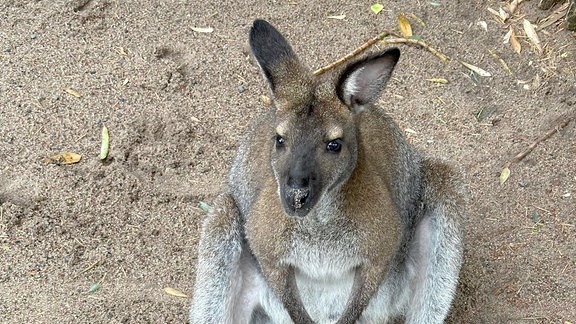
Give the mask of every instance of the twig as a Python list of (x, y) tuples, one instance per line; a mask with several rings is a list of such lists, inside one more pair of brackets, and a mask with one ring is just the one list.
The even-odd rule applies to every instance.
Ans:
[(349, 60), (364, 51), (368, 48), (384, 38), (391, 34), (388, 32), (384, 32), (379, 35), (374, 37), (367, 41), (357, 48), (348, 54), (338, 60), (318, 69), (313, 72), (314, 75), (318, 75), (322, 74), (331, 69)]
[(397, 44), (402, 43), (412, 45), (420, 46), (427, 50), (439, 58), (444, 61), (448, 61), (451, 59), (449, 57), (441, 53), (437, 50), (431, 47), (426, 43), (420, 40), (407, 38), (398, 37), (389, 39), (383, 39), (386, 37), (392, 35), (396, 36), (390, 32), (384, 32), (379, 35), (372, 38), (354, 50), (343, 57), (323, 67), (319, 68), (313, 72), (314, 75), (318, 75), (322, 74), (331, 69), (347, 61), (356, 56), (370, 47), (379, 41), (384, 44)]
[(387, 44), (395, 44), (402, 43), (412, 45), (420, 46), (427, 50), (439, 58), (444, 61), (449, 61), (450, 59), (449, 57), (441, 53), (437, 50), (431, 47), (426, 43), (420, 40), (408, 38), (392, 38), (390, 39), (386, 39), (381, 41), (382, 43)]
[(541, 136), (534, 141), (529, 147), (512, 158), (512, 159), (505, 163), (504, 168), (510, 168), (511, 164), (516, 163), (520, 161), (530, 153), (537, 145), (550, 137), (559, 131), (566, 126), (573, 120), (576, 118), (576, 110), (566, 117), (557, 125), (549, 130)]

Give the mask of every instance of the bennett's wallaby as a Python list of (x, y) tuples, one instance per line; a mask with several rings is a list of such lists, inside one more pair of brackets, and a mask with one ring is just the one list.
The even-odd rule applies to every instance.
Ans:
[(400, 55), (399, 49), (391, 49), (348, 65), (333, 81), (315, 76), (302, 65), (283, 36), (267, 22), (256, 19), (250, 32), (250, 46), (273, 95), (274, 108), (252, 124), (242, 142), (230, 174), (228, 189), (217, 198), (202, 227), (193, 300), (190, 312), (191, 323), (384, 323), (403, 317), (407, 323), (441, 323), (447, 315), (457, 283), (462, 257), (462, 243), (459, 225), (464, 206), (463, 193), (456, 174), (445, 164), (422, 158), (405, 139), (395, 122), (374, 104), (389, 78)]

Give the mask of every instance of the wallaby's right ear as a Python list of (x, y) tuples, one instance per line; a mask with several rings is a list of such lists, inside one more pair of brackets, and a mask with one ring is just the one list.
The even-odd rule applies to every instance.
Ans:
[(249, 34), (249, 41), (251, 49), (263, 73), (265, 78), (268, 82), (273, 93), (278, 86), (291, 70), (300, 66), (298, 59), (286, 39), (280, 33), (280, 32), (267, 22), (263, 20), (255, 20)]
[(400, 51), (396, 48), (392, 48), (382, 53), (372, 56), (349, 65), (342, 74), (338, 83), (337, 89), (337, 93), (341, 101), (348, 105), (353, 112), (361, 111), (363, 106), (376, 101), (391, 76), (395, 66), (399, 59), (400, 55)]

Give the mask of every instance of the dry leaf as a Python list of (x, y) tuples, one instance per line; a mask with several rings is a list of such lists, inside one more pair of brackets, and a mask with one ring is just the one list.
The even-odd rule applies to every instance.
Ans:
[(123, 56), (127, 56), (128, 55), (123, 47), (116, 47), (115, 49), (117, 53)]
[(503, 38), (503, 44), (508, 44), (510, 40), (510, 38), (512, 34), (512, 30), (510, 29), (505, 35)]
[(108, 128), (104, 125), (102, 129), (101, 140), (101, 151), (99, 156), (100, 160), (104, 160), (107, 158), (109, 151), (109, 135)]
[(447, 84), (448, 82), (448, 80), (444, 78), (428, 78), (430, 79), (425, 79), (428, 81), (438, 83)]
[(500, 17), (504, 22), (508, 19), (510, 15), (502, 8), (500, 7), (498, 12)]
[(344, 14), (340, 14), (342, 15), (337, 15), (329, 16), (326, 18), (331, 19), (341, 20), (345, 19), (346, 15)]
[(211, 33), (213, 32), (213, 28), (209, 27), (192, 27), (191, 29), (196, 32), (201, 33)]
[(167, 294), (178, 297), (187, 298), (188, 298), (188, 295), (187, 295), (182, 292), (170, 287), (165, 287), (164, 290)]
[(516, 36), (515, 30), (514, 29), (512, 25), (510, 27), (510, 43), (513, 49), (516, 53), (520, 54), (521, 50), (521, 45)]
[(521, 0), (513, 0), (508, 6), (508, 11), (510, 14), (514, 14), (514, 13), (518, 7), (518, 5), (523, 1)]
[(265, 95), (261, 95), (261, 100), (264, 104), (268, 106), (272, 104), (272, 100), (267, 96)]
[(528, 20), (524, 19), (523, 20), (523, 24), (524, 30), (526, 34), (538, 51), (540, 54), (542, 51), (542, 49), (539, 38), (536, 32), (534, 27)]
[(505, 167), (501, 172), (500, 177), (499, 175), (500, 185), (501, 185), (505, 183), (509, 177), (510, 175), (510, 169), (507, 167)]
[(405, 132), (413, 134), (417, 134), (417, 133), (416, 131), (409, 128), (407, 128), (406, 127)]
[(479, 75), (485, 77), (490, 77), (491, 75), (490, 73), (480, 68), (470, 64), (464, 62), (459, 60), (459, 62), (467, 68)]
[(62, 165), (73, 164), (79, 162), (81, 159), (81, 155), (74, 153), (69, 152), (66, 152), (58, 154), (43, 159), (43, 162), (48, 164), (50, 163), (58, 165)]
[(413, 36), (412, 31), (412, 29), (409, 21), (403, 13), (399, 13), (397, 18), (402, 36), (406, 38), (409, 37)]
[(476, 24), (481, 27), (484, 31), (488, 31), (488, 27), (486, 21), (478, 21)]
[(495, 10), (491, 8), (487, 8), (487, 10), (495, 16), (500, 23), (503, 23), (503, 21), (498, 11)]
[(80, 98), (81, 96), (81, 94), (75, 90), (71, 88), (68, 88), (64, 89), (67, 93), (74, 96), (75, 97)]

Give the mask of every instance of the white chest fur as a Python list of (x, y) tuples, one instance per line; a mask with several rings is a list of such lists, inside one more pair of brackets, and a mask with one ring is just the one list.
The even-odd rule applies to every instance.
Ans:
[(318, 323), (334, 323), (343, 311), (350, 295), (354, 280), (355, 268), (362, 263), (354, 236), (345, 227), (333, 218), (327, 222), (318, 220), (326, 220), (326, 217), (317, 217), (305, 222), (295, 231), (293, 239), (292, 252), (285, 262), (294, 266), (296, 273), (296, 280), (302, 301), (310, 316)]

